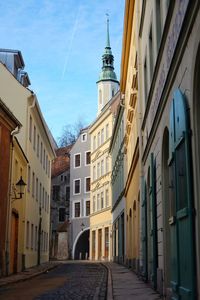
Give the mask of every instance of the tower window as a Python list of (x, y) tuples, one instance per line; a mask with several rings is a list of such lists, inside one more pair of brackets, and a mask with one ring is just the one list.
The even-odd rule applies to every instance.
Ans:
[(103, 91), (99, 90), (99, 103), (101, 106), (102, 102), (102, 92)]

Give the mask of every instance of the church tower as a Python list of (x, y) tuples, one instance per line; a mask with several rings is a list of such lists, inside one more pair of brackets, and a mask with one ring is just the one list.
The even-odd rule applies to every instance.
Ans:
[(117, 77), (114, 71), (114, 57), (112, 54), (110, 43), (109, 30), (109, 20), (107, 17), (107, 34), (106, 45), (103, 56), (102, 57), (102, 70), (100, 74), (99, 79), (97, 82), (98, 92), (98, 111), (97, 115), (99, 115), (100, 114), (102, 109), (108, 102), (116, 93), (119, 89), (119, 83), (117, 79)]

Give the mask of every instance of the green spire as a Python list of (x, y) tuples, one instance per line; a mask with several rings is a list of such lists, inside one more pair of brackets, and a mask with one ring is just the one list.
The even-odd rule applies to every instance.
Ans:
[(109, 30), (109, 15), (107, 14), (106, 13), (107, 17), (107, 37), (106, 48), (112, 48), (110, 47), (110, 43)]
[(114, 71), (114, 57), (112, 54), (110, 43), (109, 28), (109, 16), (107, 13), (107, 30), (106, 45), (103, 56), (102, 57), (102, 61), (103, 65), (102, 66), (102, 70), (100, 74), (99, 79), (97, 82), (98, 83), (99, 81), (110, 80), (118, 82), (116, 75)]

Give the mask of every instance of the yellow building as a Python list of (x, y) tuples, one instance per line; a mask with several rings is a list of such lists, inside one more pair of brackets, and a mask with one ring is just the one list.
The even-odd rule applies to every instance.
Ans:
[(136, 23), (136, 13), (134, 7), (135, 2), (126, 0), (124, 26), (121, 67), (120, 90), (124, 98), (125, 112), (124, 110), (125, 128), (125, 165), (124, 169), (125, 175), (125, 191), (126, 237), (126, 257), (125, 261), (128, 266), (133, 268), (135, 271), (139, 271), (139, 257), (140, 241), (139, 237), (140, 215), (140, 184), (139, 177), (140, 179), (139, 154), (139, 143), (138, 124), (139, 120), (138, 118), (139, 114), (138, 109), (138, 82), (137, 73), (138, 65), (136, 49), (135, 29)]
[[(36, 95), (27, 88), (30, 83), (27, 74), (23, 71), (24, 65), (23, 59), (20, 51), (14, 50), (1, 50), (0, 55), (0, 92), (0, 96), (4, 101), (8, 107), (15, 115), (22, 125), (20, 132), (16, 133), (17, 139), (13, 142), (12, 183), (10, 190), (10, 221), (12, 225), (9, 228), (9, 232), (7, 236), (7, 245), (8, 252), (13, 253), (9, 256), (10, 272), (16, 271), (35, 265), (48, 260), (49, 256), (48, 242), (49, 236), (50, 196), (51, 172), (51, 162), (55, 155), (52, 142), (52, 138), (42, 115)], [(20, 200), (15, 190), (17, 188), (16, 184), (19, 180), (21, 176), (26, 185), (25, 191)], [(12, 245), (11, 242), (14, 230), (18, 239), (17, 245)], [(13, 254), (15, 258), (15, 263), (13, 263)], [(13, 247), (18, 250), (14, 253)]]
[(91, 201), (90, 228), (90, 259), (95, 260), (110, 260), (112, 256), (110, 243), (111, 237), (111, 225), (112, 221), (111, 210), (111, 186), (110, 182), (111, 178), (111, 159), (109, 156), (109, 148), (112, 132), (114, 118), (119, 100), (119, 93), (117, 93), (119, 86), (116, 75), (114, 71), (114, 58), (111, 51), (109, 35), (109, 20), (107, 20), (107, 38), (105, 50), (102, 59), (103, 66), (99, 79), (97, 82), (98, 90), (98, 116), (91, 126), (89, 132), (91, 136), (91, 193), (90, 197)]

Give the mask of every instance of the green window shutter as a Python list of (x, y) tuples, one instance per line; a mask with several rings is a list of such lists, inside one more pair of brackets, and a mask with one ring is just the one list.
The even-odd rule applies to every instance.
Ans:
[(142, 211), (141, 215), (142, 219), (141, 221), (142, 233), (142, 253), (143, 271), (143, 275), (146, 281), (148, 278), (148, 263), (147, 256), (148, 258), (147, 243), (147, 209), (146, 190), (146, 183), (144, 177), (142, 179)]

